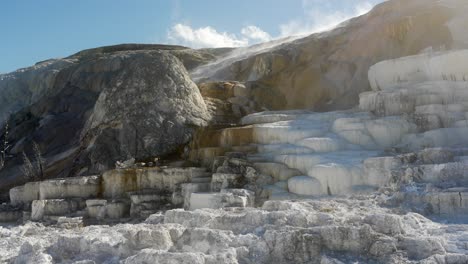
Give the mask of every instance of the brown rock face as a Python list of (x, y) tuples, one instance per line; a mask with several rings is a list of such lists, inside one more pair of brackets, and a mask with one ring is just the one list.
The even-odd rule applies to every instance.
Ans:
[(378, 5), (370, 13), (354, 19), (329, 32), (319, 33), (291, 42), (286, 43), (228, 65), (221, 63), (215, 64), (209, 69), (217, 71), (205, 74), (203, 80), (233, 80), (245, 82), (252, 90), (252, 96), (260, 106), (271, 110), (307, 108), (320, 111), (349, 108), (357, 105), (359, 93), (370, 89), (366, 74), (370, 66), (382, 60), (416, 54), (428, 49), (434, 50), (464, 48), (468, 47), (468, 40), (463, 28), (468, 24), (468, 3), (463, 0), (391, 0)]

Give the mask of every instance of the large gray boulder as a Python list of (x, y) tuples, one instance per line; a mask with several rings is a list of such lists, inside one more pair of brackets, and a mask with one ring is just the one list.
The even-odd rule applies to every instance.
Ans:
[(0, 75), (0, 139), (4, 136), (3, 125), (7, 118), (10, 126), (9, 140), (12, 144), (10, 151), (12, 158), (8, 159), (4, 169), (0, 171), (0, 193), (25, 181), (21, 175), (22, 151), (32, 157), (33, 142), (37, 143), (45, 159), (46, 177), (64, 177), (82, 174), (98, 173), (113, 167), (116, 161), (134, 158), (141, 160), (177, 153), (190, 139), (197, 127), (206, 125), (211, 116), (197, 87), (191, 80), (182, 62), (177, 56), (184, 54), (184, 61), (197, 62), (212, 59), (207, 51), (200, 52), (177, 46), (147, 45), (130, 44), (87, 50), (64, 59), (57, 59), (41, 62), (33, 66), (8, 74)]
[(184, 67), (177, 58), (163, 51), (137, 52), (126, 53), (124, 59), (116, 55), (121, 61), (120, 70), (116, 73), (109, 86), (105, 87), (98, 97), (91, 115), (86, 124), (82, 134), (92, 166), (96, 168), (106, 169), (110, 167), (113, 160), (121, 158), (132, 158), (141, 159), (171, 153), (181, 145), (189, 141), (195, 127), (206, 125), (209, 116), (203, 99), (196, 86), (189, 77)]

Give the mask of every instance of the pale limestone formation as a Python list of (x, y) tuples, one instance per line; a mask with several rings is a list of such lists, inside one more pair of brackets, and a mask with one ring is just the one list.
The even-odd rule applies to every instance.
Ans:
[[(12, 203), (25, 206), (12, 209), (1, 217), (14, 220), (32, 199), (31, 219), (58, 225), (50, 229), (30, 223), (17, 227), (0, 228), (0, 261), (23, 263), (218, 263), (468, 263), (466, 216), (468, 212), (468, 132), (466, 62), (457, 63), (468, 54), (462, 50), (445, 53), (430, 53), (379, 63), (369, 70), (369, 80), (374, 91), (361, 94), (359, 107), (345, 111), (318, 113), (303, 110), (287, 111), (267, 111), (246, 116), (239, 122), (244, 126), (202, 130), (195, 138), (191, 157), (209, 167), (211, 172), (201, 168), (127, 168), (105, 172), (100, 182), (96, 176), (45, 181), (38, 184), (39, 191), (25, 194), (26, 186), (10, 191)], [(340, 81), (353, 79), (354, 86), (364, 72), (363, 67), (382, 53), (375, 46), (396, 47), (395, 54), (419, 52), (422, 43), (446, 43), (454, 46), (468, 44), (456, 36), (466, 19), (459, 16), (468, 6), (460, 0), (424, 1), (410, 0), (403, 10), (395, 11), (404, 1), (394, 0), (381, 5), (363, 18), (373, 18), (396, 13), (377, 25), (391, 25), (383, 32), (359, 27), (361, 18), (349, 22), (361, 37), (338, 42), (348, 44), (343, 50), (353, 50), (364, 60), (349, 66), (339, 75), (343, 67), (339, 61), (354, 61), (339, 49), (331, 56), (336, 64), (320, 64), (320, 68), (307, 69), (295, 75), (295, 80), (286, 79), (292, 66), (286, 61), (268, 59), (279, 54), (258, 55), (254, 62), (247, 60), (230, 69), (246, 69), (247, 86), (234, 82), (200, 84), (201, 95), (230, 102), (236, 115), (250, 107), (250, 97), (266, 100), (258, 83), (272, 84), (272, 98), (281, 98), (275, 92), (285, 93), (270, 78), (291, 89), (284, 101), (278, 100), (272, 107), (344, 105), (337, 97), (348, 99), (340, 89)], [(92, 119), (101, 123), (123, 113), (111, 111), (116, 106), (101, 98)], [(434, 42), (411, 35), (427, 18), (435, 37)], [(82, 227), (84, 220), (101, 223), (142, 219), (149, 215), (145, 223)], [(367, 33), (375, 37), (366, 51), (361, 50)], [(313, 96), (319, 86), (334, 94)], [(333, 36), (347, 30), (344, 26), (322, 36)], [(305, 57), (311, 49), (296, 56), (305, 62), (316, 56)], [(301, 93), (305, 82), (314, 93)], [(277, 77), (274, 69), (283, 68), (284, 76)], [(90, 122), (89, 127), (103, 133), (102, 128)], [(293, 45), (309, 47), (306, 39)], [(401, 20), (401, 14), (411, 14), (415, 9), (419, 12)], [(121, 97), (108, 91), (112, 99)], [(374, 36), (376, 31), (384, 35), (379, 38)], [(184, 209), (166, 210), (183, 205)], [(403, 48), (413, 42), (409, 51)], [(433, 221), (419, 214), (429, 215)]]
[(86, 177), (79, 177), (59, 179), (54, 179), (52, 180), (42, 181), (39, 185), (40, 200), (54, 199), (77, 198), (84, 198), (84, 199), (97, 197), (99, 194), (101, 186), (101, 176), (88, 176)]
[(369, 80), (372, 90), (377, 91), (390, 89), (401, 83), (435, 82), (442, 81), (464, 82), (468, 81), (468, 72), (467, 68), (468, 52), (466, 49), (461, 51), (437, 52), (430, 52), (418, 55), (392, 60), (384, 61), (376, 64), (369, 69)]
[(108, 171), (103, 174), (103, 196), (109, 198), (126, 197), (128, 192), (132, 192), (140, 190), (150, 189), (162, 192), (166, 191), (172, 193), (181, 183), (188, 183), (192, 181), (192, 178), (195, 178), (206, 175), (206, 169), (200, 168), (139, 168), (135, 169), (120, 169)]
[(103, 220), (112, 219), (117, 220), (125, 218), (130, 216), (130, 204), (125, 201), (118, 201), (96, 200), (87, 200), (86, 203), (87, 217), (99, 220)]
[[(388, 83), (384, 90), (365, 93), (361, 96), (360, 109), (369, 112), (360, 112), (356, 110), (322, 113), (315, 113), (308, 111), (278, 111), (258, 113), (244, 117), (241, 123), (247, 126), (223, 129), (213, 140), (218, 142), (218, 146), (225, 149), (225, 153), (254, 145), (247, 157), (259, 174), (270, 176), (277, 185), (261, 187), (265, 190), (266, 197), (284, 199), (293, 198), (285, 190), (295, 194), (316, 196), (325, 195), (340, 195), (373, 190), (391, 183), (395, 177), (406, 177), (403, 173), (391, 174), (405, 164), (391, 157), (385, 157), (384, 151), (420, 151), (426, 148), (443, 147), (451, 148), (449, 152), (437, 151), (415, 154), (424, 157), (421, 161), (427, 165), (420, 169), (434, 170), (429, 167), (435, 163), (447, 163), (446, 166), (451, 166), (448, 161), (443, 160), (445, 154), (463, 160), (465, 153), (456, 153), (459, 148), (468, 144), (466, 126), (466, 113), (464, 103), (468, 101), (466, 85), (468, 81), (461, 79), (446, 81), (440, 79), (441, 74), (428, 74), (420, 75), (417, 79), (402, 78), (382, 79), (383, 83)], [(464, 50), (432, 55), (423, 55), (394, 60), (393, 64), (404, 63), (411, 65), (397, 70), (404, 74), (411, 75), (420, 64), (432, 63), (434, 68), (454, 60), (456, 54), (464, 55)], [(385, 74), (386, 61), (374, 67), (369, 73), (369, 80), (380, 80), (379, 74)], [(458, 73), (464, 66), (444, 67), (444, 74)], [(385, 96), (397, 95), (398, 101), (387, 100)], [(437, 177), (431, 184), (436, 184), (445, 180)], [(444, 169), (458, 175), (456, 169)], [(287, 187), (279, 182), (289, 180)], [(296, 177), (306, 175), (311, 178)], [(464, 184), (457, 180), (456, 184)]]
[(18, 205), (22, 204), (29, 203), (40, 198), (40, 182), (29, 182), (22, 186), (20, 186), (10, 189), (9, 196), (10, 194), (10, 202), (14, 205)]
[(182, 191), (181, 193), (184, 200), (183, 199), (183, 204), (185, 209), (190, 209), (190, 205), (191, 195), (194, 193), (206, 193), (210, 192), (211, 184), (212, 183), (189, 183), (185, 184), (182, 184)]
[(239, 189), (224, 189), (220, 192), (216, 193), (192, 193), (190, 196), (190, 203), (187, 207), (191, 210), (206, 208), (217, 209), (229, 207), (253, 207), (255, 204), (255, 194), (251, 191)]
[(239, 174), (225, 173), (216, 173), (212, 176), (213, 178), (211, 184), (211, 190), (217, 192), (221, 191), (222, 189), (231, 188), (238, 188), (242, 187), (245, 183), (244, 178), (243, 176)]
[(32, 208), (31, 219), (37, 221), (44, 220), (45, 217), (49, 216), (53, 216), (58, 217), (70, 214), (77, 211), (81, 208), (83, 208), (82, 202), (75, 200), (52, 199), (50, 200), (36, 200), (32, 202)]
[(75, 228), (80, 228), (84, 227), (84, 224), (83, 217), (59, 217), (57, 221), (57, 225), (62, 228), (70, 229)]
[[(80, 218), (59, 218), (61, 226), (49, 227), (29, 222), (22, 226), (0, 228), (2, 239), (0, 261), (23, 263), (58, 263), (69, 261), (81, 263), (104, 262), (139, 263), (278, 263), (346, 263), (359, 261), (366, 263), (435, 263), (466, 263), (468, 252), (464, 242), (468, 233), (468, 227), (463, 224), (444, 224), (436, 223), (416, 213), (395, 213), (378, 205), (378, 200), (387, 200), (390, 196), (380, 194), (353, 198), (292, 201), (268, 201), (260, 208), (201, 209), (193, 211), (177, 209), (152, 216), (144, 224), (121, 224), (110, 226), (80, 226)], [(92, 205), (103, 204), (93, 200)]]
[(287, 187), (290, 192), (301, 195), (312, 196), (321, 196), (325, 194), (321, 185), (320, 181), (312, 177), (308, 176), (296, 176), (289, 179)]

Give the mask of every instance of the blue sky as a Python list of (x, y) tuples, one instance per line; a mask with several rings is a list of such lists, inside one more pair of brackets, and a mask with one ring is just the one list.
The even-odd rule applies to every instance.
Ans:
[(206, 0), (39, 0), (0, 0), (0, 20), (1, 30), (0, 51), (0, 73), (8, 72), (50, 58), (63, 57), (88, 48), (123, 43), (161, 43), (180, 44), (196, 48), (205, 47), (244, 46), (288, 35), (306, 34), (325, 29), (345, 19), (363, 13), (382, 0)]

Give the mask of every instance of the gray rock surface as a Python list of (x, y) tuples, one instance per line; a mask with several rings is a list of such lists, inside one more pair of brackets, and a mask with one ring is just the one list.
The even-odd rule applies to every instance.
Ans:
[(243, 264), (264, 263), (401, 263), (466, 263), (468, 259), (466, 240), (468, 229), (466, 224), (443, 224), (434, 222), (416, 213), (397, 212), (378, 206), (377, 200), (386, 199), (385, 195), (351, 197), (346, 199), (332, 199), (292, 201), (267, 201), (262, 208), (203, 209), (192, 211), (177, 209), (149, 217), (146, 222), (141, 224), (95, 225), (83, 227), (72, 224), (81, 222), (79, 218), (60, 219), (59, 223), (74, 223), (69, 225), (47, 226), (31, 222), (18, 226), (0, 227), (0, 261), (19, 263), (211, 263), (239, 263)]
[[(201, 58), (205, 61), (213, 59), (216, 55), (210, 55), (210, 50), (199, 51), (173, 46), (128, 44), (87, 50), (64, 59), (57, 59), (41, 62), (29, 68), (21, 69), (12, 73), (0, 75), (0, 124), (4, 123), (6, 117), (10, 114), (9, 122), (10, 126), (9, 141), (13, 144), (10, 154), (14, 156), (7, 161), (5, 168), (0, 173), (0, 192), (21, 183), (25, 180), (21, 176), (22, 153), (24, 150), (29, 157), (34, 155), (32, 148), (33, 142), (37, 143), (45, 159), (46, 166), (45, 177), (66, 177), (72, 175), (94, 172), (100, 172), (113, 167), (116, 161), (132, 158), (143, 159), (179, 152), (184, 144), (188, 142), (197, 127), (205, 125), (211, 119), (205, 103), (197, 87), (191, 80), (183, 64), (176, 56), (184, 55), (184, 61), (193, 57)], [(0, 139), (4, 132), (1, 124)]]
[(149, 53), (129, 53), (124, 61), (120, 72), (116, 74), (112, 84), (101, 92), (98, 99), (81, 135), (87, 143), (92, 168), (109, 168), (113, 163), (109, 164), (110, 161), (123, 157), (140, 159), (172, 153), (181, 145), (189, 141), (195, 127), (204, 126), (209, 118), (206, 107), (197, 87), (190, 79), (183, 65), (173, 56), (164, 52), (157, 51)]
[[(130, 44), (86, 50), (67, 59), (44, 62), (9, 76), (0, 85), (6, 109), (16, 111), (10, 120), (15, 137), (12, 153), (18, 155), (33, 141), (38, 141), (45, 154), (48, 175), (81, 174), (106, 170), (120, 160), (121, 169), (107, 170), (101, 179), (97, 176), (50, 180), (15, 188), (10, 192), (12, 205), (3, 204), (0, 209), (0, 221), (14, 221), (23, 217), (24, 224), (0, 226), (0, 262), (17, 263), (313, 263), (468, 263), (468, 165), (465, 62), (466, 51), (420, 55), (381, 63), (371, 71), (369, 78), (375, 91), (364, 93), (359, 109), (318, 114), (310, 111), (269, 111), (248, 116), (241, 121), (246, 127), (215, 128), (197, 139), (212, 170), (208, 172), (203, 168), (145, 166), (140, 160), (168, 154), (176, 152), (189, 140), (195, 129), (208, 123), (213, 112), (226, 122), (254, 109), (257, 105), (274, 108), (309, 107), (319, 109), (352, 106), (358, 92), (365, 89), (363, 73), (373, 61), (387, 57), (418, 53), (429, 46), (464, 47), (468, 42), (460, 33), (466, 23), (468, 4), (460, 0), (393, 0), (381, 4), (369, 14), (352, 20), (332, 31), (313, 35), (219, 68), (212, 78), (234, 78), (243, 82), (206, 83), (198, 89), (189, 78), (184, 66), (191, 68), (209, 59), (209, 50), (198, 52), (177, 47)], [(429, 67), (423, 77), (419, 68), (434, 59), (443, 71), (438, 73)], [(454, 76), (447, 87), (433, 80), (446, 79), (448, 72)], [(15, 103), (13, 90), (29, 96)], [(4, 173), (11, 173), (16, 164), (13, 157)], [(413, 119), (412, 112), (428, 115), (423, 119)], [(29, 71), (38, 71), (39, 81), (28, 75)], [(84, 225), (110, 222), (115, 225)], [(415, 93), (398, 92), (401, 87)], [(183, 205), (188, 210), (171, 208)], [(227, 100), (224, 109), (217, 107)], [(135, 221), (148, 217), (142, 224)], [(42, 224), (27, 222), (29, 218)], [(61, 131), (56, 127), (69, 125)]]

